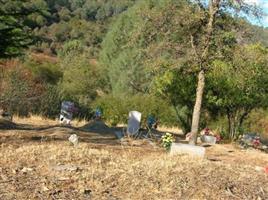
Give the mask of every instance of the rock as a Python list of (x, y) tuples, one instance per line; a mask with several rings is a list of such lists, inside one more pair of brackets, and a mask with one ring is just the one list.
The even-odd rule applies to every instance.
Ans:
[(255, 166), (255, 170), (259, 172), (263, 172), (264, 170), (264, 168), (259, 166)]
[(49, 188), (45, 186), (43, 186), (42, 189), (42, 191), (47, 192), (45, 191), (49, 191)]
[(54, 170), (59, 171), (78, 171), (79, 168), (77, 166), (69, 165), (60, 165), (53, 167)]
[(66, 181), (70, 180), (70, 178), (66, 177), (60, 177), (56, 180), (61, 181)]
[(69, 138), (69, 141), (75, 146), (79, 145), (78, 144), (78, 136), (76, 134), (72, 134)]
[(188, 144), (174, 143), (173, 142), (171, 146), (170, 153), (171, 155), (180, 154), (187, 154), (191, 156), (195, 156), (203, 158), (205, 154), (205, 149), (204, 147), (196, 146)]
[(22, 167), (24, 168), (21, 170), (21, 172), (26, 173), (34, 170), (31, 168)]

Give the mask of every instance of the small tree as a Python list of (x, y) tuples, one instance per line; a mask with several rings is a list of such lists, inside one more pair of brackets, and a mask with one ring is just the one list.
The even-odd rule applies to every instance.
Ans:
[(218, 60), (213, 62), (213, 67), (212, 71), (208, 73), (208, 91), (207, 98), (209, 103), (213, 105), (213, 109), (217, 108), (220, 112), (225, 114), (228, 120), (228, 130), (230, 139), (235, 139), (238, 135), (240, 130), (242, 129), (243, 123), (253, 109), (261, 108), (265, 108), (268, 106), (267, 102), (268, 94), (268, 50), (260, 45), (251, 45), (247, 46), (242, 46), (234, 48), (232, 59), (223, 61)]
[(260, 12), (256, 6), (252, 6), (246, 3), (242, 0), (237, 1), (225, 0), (208, 0), (208, 7), (206, 3), (202, 3), (202, 1), (196, 0), (196, 5), (203, 13), (202, 18), (199, 18), (199, 23), (195, 24), (186, 24), (189, 28), (189, 33), (190, 37), (189, 40), (191, 44), (195, 61), (195, 65), (197, 66), (198, 76), (198, 80), (196, 92), (196, 97), (195, 104), (193, 112), (192, 125), (191, 130), (192, 136), (189, 142), (191, 144), (196, 144), (197, 136), (199, 125), (203, 96), (205, 85), (205, 79), (207, 71), (211, 68), (212, 65), (210, 65), (211, 61), (217, 56), (217, 51), (212, 47), (216, 44), (213, 43), (218, 35), (217, 36), (218, 31), (223, 28), (217, 25), (217, 21), (222, 19), (223, 16), (230, 15), (230, 13), (236, 12), (236, 13), (240, 12), (245, 15), (253, 14), (258, 16)]
[(164, 99), (174, 108), (176, 115), (178, 123), (185, 133), (190, 132), (191, 128), (191, 124), (194, 101), (195, 86), (196, 78), (194, 73), (189, 73), (182, 69), (176, 69), (167, 71), (163, 74), (159, 75), (155, 78), (152, 90), (158, 96)]
[(79, 43), (75, 42), (70, 43), (66, 47), (60, 54), (62, 55), (61, 62), (61, 66), (63, 73), (62, 80), (60, 86), (61, 96), (66, 99), (69, 99), (89, 108), (90, 103), (101, 93), (104, 87), (105, 83), (105, 79), (103, 75), (102, 70), (97, 63), (93, 62), (91, 58), (87, 53), (87, 49)]

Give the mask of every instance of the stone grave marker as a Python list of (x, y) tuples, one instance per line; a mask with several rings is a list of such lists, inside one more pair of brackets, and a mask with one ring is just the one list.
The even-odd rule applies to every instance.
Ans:
[(136, 111), (131, 111), (129, 112), (128, 125), (127, 130), (127, 134), (132, 135), (136, 135), (138, 132), (140, 128), (141, 114), (140, 112)]

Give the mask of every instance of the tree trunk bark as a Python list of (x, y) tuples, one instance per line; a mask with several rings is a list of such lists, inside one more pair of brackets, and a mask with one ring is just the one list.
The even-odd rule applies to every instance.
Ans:
[(250, 113), (252, 109), (250, 108), (247, 109), (246, 108), (243, 114), (242, 114), (239, 120), (239, 125), (238, 126), (239, 130), (241, 130), (243, 126), (243, 124), (246, 119)]
[(204, 70), (201, 70), (198, 75), (198, 81), (196, 93), (196, 99), (193, 113), (191, 131), (191, 137), (189, 141), (189, 144), (193, 144), (195, 145), (197, 141), (197, 137), (199, 126), (200, 116), (201, 112), (202, 100), (204, 91), (205, 83), (205, 74)]
[(227, 113), (228, 123), (228, 139), (232, 138), (230, 137), (231, 135), (231, 117), (229, 113)]
[(191, 36), (191, 41), (192, 47), (194, 51), (200, 67), (200, 70), (198, 76), (198, 83), (196, 93), (196, 98), (192, 120), (191, 135), (189, 142), (189, 144), (193, 144), (195, 145), (197, 141), (197, 137), (199, 126), (200, 117), (201, 111), (202, 101), (205, 84), (205, 70), (204, 66), (207, 61), (209, 54), (210, 45), (214, 29), (214, 23), (216, 16), (216, 14), (219, 10), (221, 0), (210, 0), (209, 3), (209, 17), (207, 25), (204, 46), (204, 48), (200, 54), (197, 51), (196, 45), (195, 45), (193, 36)]
[(233, 140), (231, 141), (235, 140), (236, 136), (237, 136), (238, 126), (237, 113), (229, 113), (228, 115), (227, 113), (228, 121), (228, 139)]

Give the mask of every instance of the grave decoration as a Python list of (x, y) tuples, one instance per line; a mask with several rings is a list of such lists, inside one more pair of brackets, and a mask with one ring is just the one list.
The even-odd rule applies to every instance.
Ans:
[(254, 133), (249, 133), (245, 134), (244, 133), (241, 137), (240, 135), (239, 141), (240, 147), (245, 148), (253, 148), (261, 150), (268, 152), (268, 146), (263, 143), (262, 144), (261, 138), (258, 134)]
[(212, 144), (216, 144), (216, 142), (219, 142), (221, 138), (220, 137), (220, 136), (216, 134), (211, 130), (208, 128), (206, 128), (200, 132), (201, 137), (200, 138), (203, 143)]
[(78, 111), (77, 110), (75, 107), (74, 103), (69, 101), (63, 101), (61, 105), (60, 118), (60, 122), (61, 124), (65, 124), (70, 125), (72, 118), (73, 120), (73, 114)]

